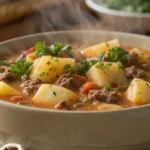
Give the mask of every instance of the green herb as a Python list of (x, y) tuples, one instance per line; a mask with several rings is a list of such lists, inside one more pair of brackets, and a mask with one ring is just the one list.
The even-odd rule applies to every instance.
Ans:
[(56, 96), (56, 92), (53, 92), (53, 95)]
[(124, 68), (121, 62), (118, 62), (118, 68), (120, 69), (124, 69)]
[(70, 64), (66, 64), (63, 69), (63, 70), (65, 73), (70, 72), (76, 72), (76, 68), (72, 67), (71, 66)]
[(51, 45), (52, 46), (47, 46), (46, 44), (41, 42), (37, 42), (35, 46), (36, 52), (35, 51), (36, 56), (49, 55), (53, 56), (57, 56), (61, 54), (59, 53), (65, 53), (70, 56), (71, 56), (71, 52), (72, 48), (70, 45), (66, 45), (66, 46), (60, 43), (56, 43)]
[(45, 72), (43, 72), (38, 76), (44, 76), (45, 74)]
[(150, 89), (150, 86), (147, 82), (146, 84)]
[(99, 58), (97, 59), (101, 62), (103, 62), (104, 58), (105, 52), (101, 52)]
[(102, 70), (102, 71), (106, 73), (109, 72), (110, 68), (112, 65), (111, 63), (106, 63), (106, 64), (102, 62), (98, 62), (100, 63), (97, 63), (95, 67)]
[(110, 86), (112, 85), (108, 84), (105, 86), (105, 90), (110, 91), (112, 87)]
[(50, 65), (52, 63), (49, 61), (45, 64)]
[(25, 74), (28, 75), (31, 73), (32, 67), (33, 62), (25, 62), (24, 60), (20, 60), (15, 63), (16, 64), (11, 65), (10, 70), (11, 68), (11, 71), (17, 75), (19, 77), (20, 77)]
[(131, 57), (129, 53), (124, 49), (120, 47), (115, 47), (111, 49), (110, 49), (108, 53), (108, 56), (106, 57), (105, 58), (106, 61), (114, 62), (118, 62), (119, 61), (123, 64), (129, 63), (127, 62), (129, 61)]
[(83, 75), (94, 65), (98, 62), (97, 60), (93, 60), (87, 61), (88, 60), (84, 60), (80, 61), (77, 65), (77, 67), (71, 67), (71, 65), (69, 64), (65, 65), (63, 70), (65, 71), (63, 72), (74, 72), (75, 74), (75, 72), (79, 74)]
[(0, 60), (0, 66), (5, 65), (7, 65), (8, 61), (6, 60)]
[(61, 52), (63, 52), (67, 54), (67, 55), (72, 57), (72, 47), (69, 45), (65, 45), (67, 46), (63, 46), (65, 47), (61, 49)]
[(77, 65), (77, 73), (80, 74), (84, 75), (90, 68), (98, 62), (97, 60), (93, 60), (87, 61), (88, 60), (84, 60), (80, 61)]

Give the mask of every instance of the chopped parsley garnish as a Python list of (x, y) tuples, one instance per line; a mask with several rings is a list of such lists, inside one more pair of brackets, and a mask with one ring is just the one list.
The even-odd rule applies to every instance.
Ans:
[(105, 52), (101, 52), (99, 57), (98, 58), (99, 61), (102, 62), (104, 61), (104, 58)]
[(124, 69), (124, 68), (121, 62), (118, 62), (118, 68), (120, 69)]
[(64, 53), (70, 56), (72, 56), (72, 47), (69, 45), (64, 45), (60, 43), (56, 43), (51, 45), (52, 46), (47, 46), (45, 43), (41, 42), (37, 42), (35, 46), (36, 52), (35, 51), (36, 56), (41, 56), (46, 55), (57, 56), (62, 53)]
[(44, 76), (45, 74), (45, 72), (43, 72), (38, 76)]
[(49, 61), (45, 64), (50, 65), (52, 63)]
[(111, 63), (106, 63), (106, 64), (102, 62), (100, 62), (96, 64), (95, 67), (102, 70), (102, 71), (106, 73), (109, 72), (110, 68), (112, 65)]
[(53, 92), (53, 95), (56, 96), (56, 92)]
[(105, 90), (110, 91), (112, 87), (110, 86), (112, 85), (108, 84), (105, 86)]
[(6, 60), (0, 60), (0, 66), (5, 65), (7, 65), (8, 61)]
[(129, 61), (131, 57), (129, 53), (124, 49), (120, 47), (113, 47), (113, 48), (109, 50), (107, 57), (105, 57), (105, 60), (111, 62), (118, 62), (118, 61), (122, 63), (123, 64), (129, 63), (127, 62)]
[(93, 60), (87, 61), (88, 60), (84, 60), (80, 61), (77, 65), (77, 67), (71, 67), (71, 65), (69, 64), (65, 65), (64, 68), (64, 72), (74, 72), (75, 74), (75, 72), (79, 74), (83, 75), (94, 65), (98, 62), (97, 60)]
[(18, 61), (14, 64), (10, 66), (11, 71), (17, 75), (18, 77), (22, 77), (20, 76), (27, 74), (25, 75), (29, 75), (31, 73), (32, 67), (33, 62), (25, 62), (24, 60), (20, 60)]
[(147, 82), (146, 84), (150, 89), (150, 86)]

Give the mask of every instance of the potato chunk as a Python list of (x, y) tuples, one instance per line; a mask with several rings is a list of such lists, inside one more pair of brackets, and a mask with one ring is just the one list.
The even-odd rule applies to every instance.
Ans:
[(91, 46), (91, 47), (86, 48), (81, 51), (81, 53), (85, 58), (98, 57), (100, 54), (100, 52), (106, 52), (110, 49), (114, 47), (120, 47), (120, 44), (118, 39), (116, 39), (103, 43)]
[(137, 104), (143, 104), (150, 103), (150, 83), (140, 79), (134, 78), (131, 83), (128, 89), (127, 90), (127, 96), (129, 100)]
[(140, 63), (147, 62), (149, 59), (149, 55), (147, 55), (141, 50), (137, 48), (132, 48), (134, 49), (131, 49), (129, 53), (131, 54), (135, 53), (138, 54), (138, 59)]
[(32, 80), (34, 78), (38, 78), (44, 81), (48, 82), (52, 83), (51, 82), (55, 81), (58, 77), (59, 76), (63, 73), (63, 69), (65, 65), (70, 64), (71, 67), (75, 67), (75, 60), (70, 58), (58, 58), (50, 56), (42, 56), (40, 60), (35, 68), (33, 66), (33, 72), (32, 70), (31, 76)]
[(0, 81), (0, 95), (5, 96), (12, 96), (21, 95), (19, 91), (16, 90), (4, 82), (2, 81)]
[(32, 101), (33, 101), (33, 103), (37, 104), (41, 104), (46, 106), (50, 106), (56, 104), (62, 100), (66, 100), (68, 103), (72, 103), (76, 101), (78, 98), (78, 96), (74, 93), (71, 91), (67, 89), (62, 87), (49, 84), (42, 84), (34, 97)]
[(89, 69), (89, 70), (86, 74), (87, 77), (89, 81), (95, 82), (100, 86), (104, 86), (110, 83), (123, 84), (125, 84), (127, 81), (127, 77), (126, 79), (125, 73), (123, 69), (119, 67), (119, 63), (112, 63), (106, 62), (102, 63), (100, 62), (96, 64)]
[(104, 104), (99, 104), (101, 105), (97, 108), (100, 110), (116, 110), (123, 109), (123, 107), (118, 105), (112, 104), (108, 104), (102, 103)]
[(31, 53), (26, 56), (26, 61), (28, 61), (32, 62), (38, 57), (34, 54), (36, 53), (34, 52)]

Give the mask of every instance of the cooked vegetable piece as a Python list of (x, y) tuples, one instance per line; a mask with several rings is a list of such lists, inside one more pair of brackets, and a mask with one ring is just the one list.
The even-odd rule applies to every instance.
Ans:
[(33, 68), (33, 70), (31, 74), (31, 78), (33, 79), (34, 78), (38, 78), (42, 80), (42, 81), (51, 82), (55, 81), (63, 72), (64, 66), (69, 64), (71, 67), (75, 67), (75, 60), (71, 58), (60, 58), (49, 56), (42, 56), (42, 57), (36, 67), (37, 68)]
[(100, 86), (105, 86), (110, 83), (123, 84), (125, 84), (127, 81), (124, 70), (120, 68), (119, 67), (118, 63), (101, 62), (99, 62), (93, 66), (86, 74), (87, 77), (89, 81), (95, 82)]
[(37, 57), (35, 54), (35, 52), (31, 52), (33, 53), (29, 53), (26, 57), (26, 62), (33, 62)]
[(4, 82), (2, 81), (0, 81), (0, 95), (3, 96), (12, 96), (21, 95), (19, 91), (16, 90)]
[(88, 90), (97, 89), (99, 87), (97, 83), (93, 82), (86, 82), (80, 89), (81, 93), (86, 94), (90, 91)]
[(83, 49), (81, 52), (85, 58), (89, 58), (99, 56), (101, 52), (106, 52), (110, 49), (114, 47), (120, 47), (120, 44), (118, 39), (116, 39), (103, 43), (96, 45), (94, 45), (90, 47)]
[(134, 78), (131, 83), (128, 89), (127, 90), (127, 96), (129, 99), (130, 100), (135, 103), (138, 104), (145, 104), (150, 102), (150, 83), (140, 79)]
[(11, 71), (17, 75), (19, 77), (20, 77), (25, 74), (28, 75), (30, 74), (32, 69), (32, 64), (34, 63), (30, 62), (25, 62), (24, 60), (20, 60), (15, 63), (16, 64), (11, 65)]
[(140, 63), (147, 62), (149, 60), (149, 56), (147, 55), (141, 50), (137, 48), (132, 48), (134, 49), (131, 49), (129, 53), (132, 55), (134, 53), (138, 54), (138, 60)]
[(71, 91), (65, 88), (58, 86), (47, 84), (42, 84), (36, 94), (33, 98), (32, 102), (36, 104), (39, 104), (47, 106), (51, 106), (58, 103), (63, 100), (67, 101), (67, 103), (73, 103), (78, 99), (78, 95)]
[(112, 104), (108, 104), (102, 103), (104, 104), (99, 104), (101, 105), (97, 108), (100, 110), (116, 110), (123, 109), (123, 107), (118, 105)]
[(35, 52), (35, 47), (33, 47), (29, 48), (26, 52), (26, 55), (30, 54), (34, 52)]
[(64, 45), (60, 43), (56, 43), (51, 45), (52, 46), (47, 46), (46, 44), (41, 42), (37, 42), (35, 46), (36, 52), (35, 51), (36, 56), (41, 56), (46, 55), (57, 56), (62, 53), (66, 53), (67, 55), (72, 56), (72, 51), (71, 53), (72, 47), (69, 45)]

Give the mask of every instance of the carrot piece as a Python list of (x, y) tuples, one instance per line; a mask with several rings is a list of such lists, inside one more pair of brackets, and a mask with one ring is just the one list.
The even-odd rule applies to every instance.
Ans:
[(88, 90), (97, 89), (99, 87), (97, 83), (93, 82), (86, 82), (80, 89), (81, 93), (86, 94), (90, 91)]
[(22, 96), (12, 96), (11, 99), (11, 101), (18, 101), (16, 102), (21, 101), (22, 101), (24, 97)]
[(27, 55), (35, 51), (35, 47), (31, 47), (30, 49), (26, 51), (26, 55)]

